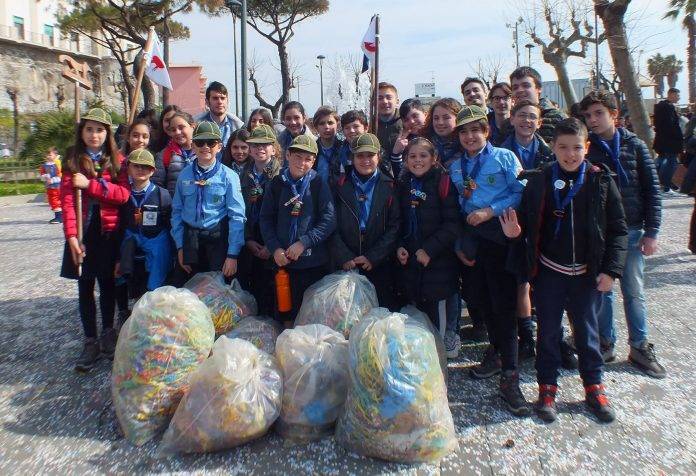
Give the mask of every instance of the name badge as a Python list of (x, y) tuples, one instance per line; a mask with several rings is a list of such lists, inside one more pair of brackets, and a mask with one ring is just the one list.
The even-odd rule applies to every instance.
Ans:
[(158, 212), (154, 211), (144, 211), (143, 213), (143, 217), (142, 222), (143, 226), (156, 226), (157, 222), (157, 220)]

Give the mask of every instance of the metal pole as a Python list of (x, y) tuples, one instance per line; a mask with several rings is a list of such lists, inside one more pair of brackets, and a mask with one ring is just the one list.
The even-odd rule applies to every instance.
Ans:
[(233, 11), (233, 38), (234, 60), (234, 78), (235, 86), (234, 84), (235, 98), (235, 114), (239, 117), (239, 83), (238, 79), (237, 48), (236, 18), (236, 16)]
[(515, 44), (516, 58), (516, 67), (519, 68), (520, 64), (519, 45), (518, 32), (518, 28), (519, 22), (515, 22), (514, 37)]
[(599, 55), (598, 29), (598, 16), (595, 10), (594, 20), (595, 22), (594, 29), (595, 27), (595, 59), (596, 65), (595, 63), (596, 89), (599, 90), (600, 88), (600, 72), (599, 68), (600, 64)]
[(374, 103), (373, 114), (373, 134), (378, 135), (379, 124), (378, 115), (378, 96), (379, 74), (379, 65), (380, 43), (380, 19), (379, 15), (375, 15), (375, 54), (374, 77), (374, 84), (373, 99)]
[[(168, 18), (165, 18), (163, 26), (164, 30), (163, 33), (163, 52), (165, 65), (169, 68), (170, 62), (170, 53), (169, 40), (171, 32), (169, 27)], [(169, 103), (170, 92), (168, 88), (162, 87), (162, 105), (164, 109)]]
[(248, 118), (248, 101), (247, 92), (248, 82), (247, 59), (247, 0), (241, 0), (242, 5), (241, 8), (241, 82), (241, 90), (242, 116), (242, 120), (246, 121)]
[(324, 104), (324, 99), (323, 78), (323, 61), (326, 57), (323, 55), (319, 55), (318, 54), (317, 59), (319, 59), (320, 81), (320, 88), (321, 106), (325, 105)]

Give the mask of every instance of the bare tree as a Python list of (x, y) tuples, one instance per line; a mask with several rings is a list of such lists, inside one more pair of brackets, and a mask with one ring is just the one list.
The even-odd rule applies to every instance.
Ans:
[(468, 66), (475, 74), (478, 78), (484, 81), (489, 89), (495, 84), (499, 82), (499, 78), (504, 65), (504, 61), (502, 55), (498, 54), (499, 55), (489, 55), (485, 57), (478, 57), (474, 63), (469, 62)]
[(362, 73), (362, 57), (354, 54), (346, 54), (335, 56), (327, 65), (329, 76), (326, 93), (327, 102), (340, 112), (351, 109), (366, 110), (369, 108), (369, 102), (371, 94), (371, 90), (368, 75)]
[[(556, 73), (560, 87), (567, 104), (573, 104), (578, 101), (568, 73), (566, 63), (570, 57), (586, 58), (589, 43), (596, 43), (594, 29), (588, 20), (588, 15), (591, 11), (591, 4), (585, 0), (541, 0), (532, 7), (530, 16), (523, 20), (525, 30), (534, 43), (540, 47), (544, 61), (552, 67)], [(537, 23), (539, 19), (543, 19), (546, 31), (542, 34), (542, 28)], [(597, 41), (602, 42), (606, 36), (602, 32)]]

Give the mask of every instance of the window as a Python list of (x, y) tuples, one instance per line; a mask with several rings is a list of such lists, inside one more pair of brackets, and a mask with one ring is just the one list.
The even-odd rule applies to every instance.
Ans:
[(78, 33), (74, 32), (70, 32), (70, 36), (71, 50), (79, 52), (80, 50), (80, 39)]
[(54, 35), (54, 26), (52, 25), (44, 25), (44, 33), (45, 43), (51, 46), (55, 46)]
[(24, 39), (25, 37), (24, 24), (24, 20), (22, 17), (14, 16), (13, 19), (13, 24), (15, 35), (17, 39)]

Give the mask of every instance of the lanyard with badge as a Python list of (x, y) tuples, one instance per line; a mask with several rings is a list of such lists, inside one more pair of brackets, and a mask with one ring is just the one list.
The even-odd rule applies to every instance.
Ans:
[(466, 159), (466, 153), (463, 153), (461, 159), (461, 172), (464, 185), (462, 192), (463, 197), (468, 200), (476, 189), (477, 187), (476, 180), (480, 172), (482, 166), (483, 158), (481, 153), (479, 153), (471, 173), (467, 173), (467, 164), (471, 159)]
[(135, 207), (134, 216), (134, 221), (137, 226), (155, 226), (157, 222), (157, 211), (143, 210), (144, 205), (147, 201), (151, 194), (156, 188), (155, 184), (150, 183), (141, 200), (137, 200), (133, 194), (131, 194), (130, 199)]

